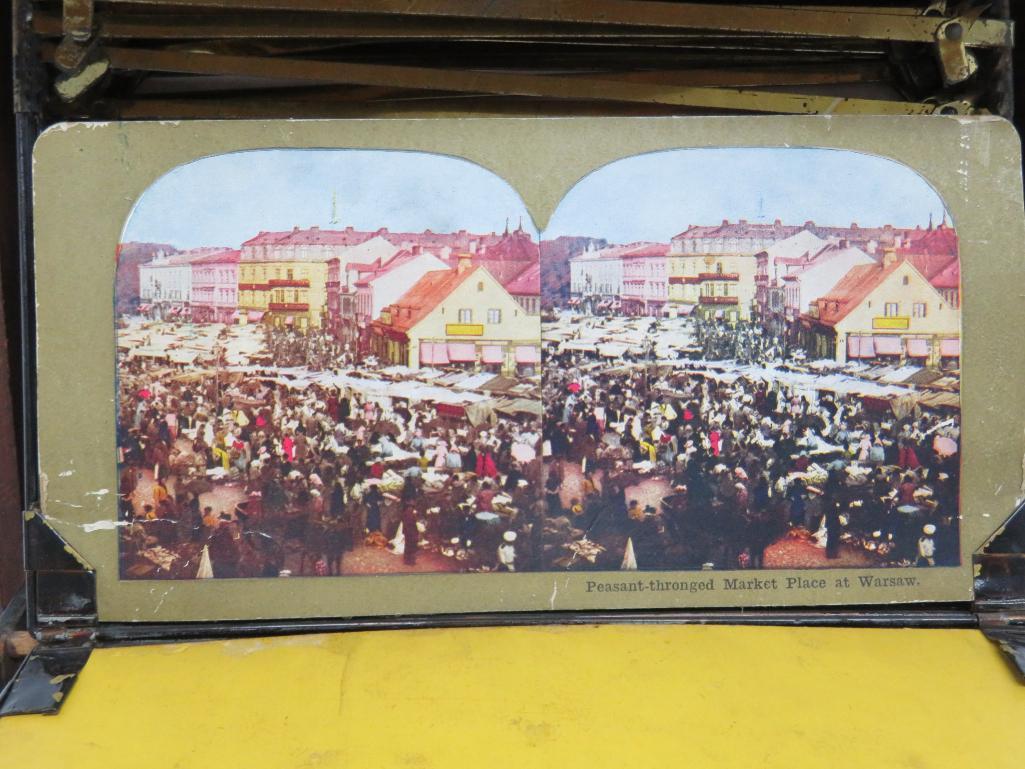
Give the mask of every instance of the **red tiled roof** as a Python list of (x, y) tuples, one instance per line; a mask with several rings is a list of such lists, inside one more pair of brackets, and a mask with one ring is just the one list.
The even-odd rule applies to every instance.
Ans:
[(858, 306), (863, 300), (904, 262), (896, 259), (890, 264), (872, 264), (855, 266), (824, 296), (817, 300), (819, 322), (832, 326), (839, 322)]
[(241, 252), (235, 249), (224, 249), (198, 258), (192, 259), (190, 264), (239, 263)]
[(905, 242), (898, 251), (902, 254), (941, 257), (950, 257), (958, 255), (958, 237), (955, 230), (947, 225), (942, 224), (938, 227), (933, 229), (909, 231)]
[[(456, 289), (466, 280), (483, 268), (472, 266), (466, 269), (436, 270), (427, 273), (394, 303), (384, 309), (391, 315), (391, 324), (380, 324), (385, 328), (399, 332), (407, 332), (428, 315)], [(375, 325), (381, 323), (375, 320)]]
[(505, 289), (512, 295), (521, 295), (536, 296), (540, 295), (541, 285), (540, 277), (541, 275), (541, 268), (540, 261), (528, 267), (509, 283), (505, 285)]
[(516, 230), (503, 236), (492, 244), (485, 244), (483, 254), (479, 254), (480, 259), (488, 261), (540, 261), (540, 247), (526, 231)]
[(291, 234), (290, 231), (260, 231), (256, 236), (242, 243), (242, 246), (268, 245), (276, 242), (285, 236)]
[(374, 232), (358, 231), (351, 227), (341, 230), (323, 230), (315, 226), (307, 229), (295, 228), (275, 243), (279, 245), (333, 245), (348, 246), (359, 245), (378, 234)]
[(932, 285), (938, 289), (955, 289), (960, 288), (960, 259), (955, 257), (948, 261), (946, 265), (932, 276), (929, 280)]

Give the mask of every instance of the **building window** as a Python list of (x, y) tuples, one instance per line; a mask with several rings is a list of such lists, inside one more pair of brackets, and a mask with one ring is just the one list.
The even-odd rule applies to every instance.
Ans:
[(905, 275), (902, 279), (902, 285), (909, 285), (909, 276)]
[(926, 303), (914, 303), (913, 306), (912, 316), (916, 318), (925, 318), (927, 314), (927, 307)]
[(485, 282), (481, 281), (477, 283), (477, 291), (479, 292), (483, 292), (484, 290), (484, 283)]
[(472, 323), (472, 309), (465, 308), (458, 311), (458, 319), (459, 323)]
[(899, 303), (885, 303), (884, 308), (884, 317), (895, 317), (899, 315)]
[(488, 309), (487, 314), (487, 322), (490, 324), (497, 324), (501, 323), (501, 309)]

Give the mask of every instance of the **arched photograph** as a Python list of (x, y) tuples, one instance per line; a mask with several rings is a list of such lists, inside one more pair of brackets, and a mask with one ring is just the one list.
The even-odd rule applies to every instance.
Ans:
[(465, 160), (422, 152), (288, 149), (239, 152), (208, 157), (177, 168), (153, 184), (137, 202), (120, 240), (116, 284), (117, 404), (121, 578), (130, 579), (256, 578), (514, 569), (517, 527), (528, 517), (540, 474), (540, 273), (538, 239), (518, 194), (498, 176)]
[[(960, 562), (959, 524), (961, 300), (958, 235), (942, 199), (918, 173), (896, 161), (852, 151), (783, 147), (661, 151), (620, 160), (588, 174), (562, 201), (542, 238), (544, 440), (546, 539), (542, 568), (597, 570), (742, 570), (957, 566)], [(725, 589), (758, 589), (765, 579), (730, 579)]]

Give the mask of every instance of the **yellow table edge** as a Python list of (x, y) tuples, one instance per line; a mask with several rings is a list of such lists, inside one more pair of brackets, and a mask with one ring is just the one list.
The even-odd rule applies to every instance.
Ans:
[(795, 628), (659, 625), (485, 628), (378, 631), (96, 649), (58, 716), (18, 716), (0, 720), (0, 766), (22, 769), (72, 767), (76, 769), (262, 767), (445, 767), (787, 767), (1021, 767), (1020, 735), (1025, 719), (1025, 690), (996, 646), (975, 630)]

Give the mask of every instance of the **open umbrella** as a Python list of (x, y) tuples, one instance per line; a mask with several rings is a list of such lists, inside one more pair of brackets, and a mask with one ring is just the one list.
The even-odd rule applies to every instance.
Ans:
[(933, 450), (940, 456), (944, 457), (954, 455), (958, 451), (956, 442), (954, 440), (944, 436), (936, 436), (933, 441)]
[(576, 394), (581, 390), (581, 386), (579, 382), (574, 381), (567, 386), (567, 390), (572, 393)]

